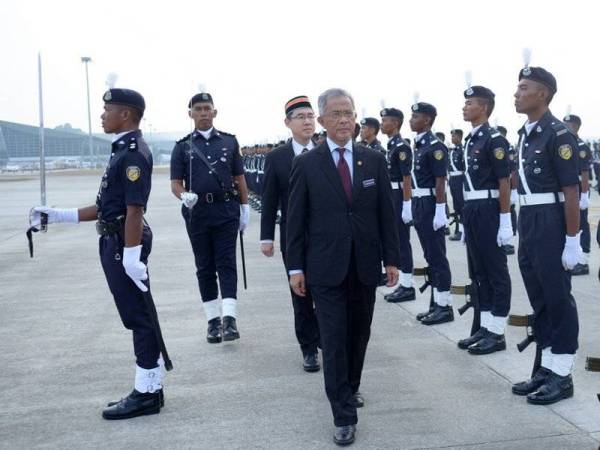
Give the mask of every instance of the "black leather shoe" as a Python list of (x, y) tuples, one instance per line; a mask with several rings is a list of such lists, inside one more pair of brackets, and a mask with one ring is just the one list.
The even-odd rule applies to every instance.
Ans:
[(484, 355), (493, 353), (499, 351), (506, 350), (506, 343), (504, 335), (496, 334), (488, 331), (488, 333), (480, 340), (468, 347), (468, 353), (475, 355)]
[(468, 347), (477, 342), (486, 336), (488, 332), (486, 328), (482, 327), (478, 330), (478, 331), (471, 336), (467, 338), (458, 341), (458, 344), (457, 344), (459, 348), (464, 350), (468, 349)]
[[(163, 389), (158, 390), (159, 395), (160, 405), (161, 408), (164, 407), (164, 394)], [(114, 401), (107, 403), (107, 407), (109, 407), (113, 406), (117, 404), (124, 399), (122, 397), (122, 399), (118, 401)]]
[(384, 295), (384, 299), (387, 300), (387, 299), (403, 289), (403, 287), (404, 286), (400, 285), (399, 286), (395, 288), (392, 292), (389, 293)]
[(551, 374), (550, 370), (542, 366), (536, 371), (536, 372), (531, 379), (521, 382), (517, 383), (512, 386), (512, 390), (513, 394), (524, 396), (536, 391), (539, 388), (545, 383), (547, 377)]
[(421, 321), (426, 317), (433, 313), (435, 309), (435, 304), (431, 306), (430, 306), (429, 310), (425, 312), (419, 313), (416, 315), (416, 319), (419, 321)]
[(507, 255), (511, 255), (515, 254), (515, 249), (513, 245), (509, 244), (502, 246), (502, 248), (505, 254)]
[(358, 390), (357, 392), (353, 394), (353, 396), (351, 400), (351, 402), (355, 408), (362, 408), (364, 405), (364, 399), (362, 395)]
[(421, 323), (425, 325), (434, 325), (453, 321), (454, 319), (453, 310), (451, 305), (441, 307), (443, 306), (436, 305), (433, 312), (422, 319)]
[(415, 289), (411, 287), (412, 288), (408, 288), (401, 286), (390, 294), (388, 294), (384, 297), (387, 302), (393, 303), (409, 301), (415, 300), (416, 296)]
[(538, 390), (527, 395), (527, 402), (531, 404), (542, 405), (547, 405), (552, 404), (564, 399), (572, 397), (574, 392), (574, 387), (571, 375), (561, 376), (553, 372), (551, 372), (542, 386)]
[(387, 275), (386, 273), (382, 273), (380, 276), (380, 279), (377, 286), (380, 287), (384, 286), (387, 284), (388, 280)]
[(223, 341), (232, 341), (240, 338), (239, 332), (238, 332), (236, 324), (236, 319), (230, 316), (223, 316)]
[(320, 367), (318, 359), (318, 355), (319, 354), (315, 353), (314, 354), (310, 354), (304, 355), (303, 367), (304, 371), (309, 372), (318, 372), (320, 369)]
[(447, 238), (451, 241), (460, 241), (462, 237), (462, 233), (459, 231), (452, 235)]
[(220, 343), (222, 340), (222, 327), (221, 318), (216, 317), (208, 322), (207, 339), (208, 343)]
[(355, 441), (356, 427), (355, 425), (348, 425), (344, 426), (336, 427), (333, 437), (335, 443), (340, 446), (344, 446), (352, 444)]
[(587, 275), (589, 274), (589, 265), (587, 264), (583, 264), (577, 263), (573, 269), (570, 272), (572, 276)]
[(153, 393), (141, 393), (135, 390), (133, 390), (129, 395), (113, 405), (105, 409), (102, 413), (102, 418), (109, 420), (116, 420), (127, 419), (144, 415), (158, 414), (161, 408), (160, 401), (160, 390)]

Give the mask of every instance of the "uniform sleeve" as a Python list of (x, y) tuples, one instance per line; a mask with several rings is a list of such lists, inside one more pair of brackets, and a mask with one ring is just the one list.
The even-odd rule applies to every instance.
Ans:
[(579, 167), (578, 144), (574, 136), (565, 129), (557, 132), (550, 148), (550, 156), (560, 187), (576, 185), (579, 183)]
[(402, 176), (408, 176), (411, 174), (412, 166), (412, 151), (410, 147), (406, 145), (400, 145), (399, 150), (398, 156), (400, 171)]
[(432, 150), (430, 153), (430, 157), (432, 172), (436, 178), (441, 177), (446, 177), (448, 168), (448, 151), (446, 146), (438, 142), (438, 143), (434, 145)]
[(585, 171), (590, 171), (590, 166), (592, 162), (592, 157), (591, 150), (588, 145), (582, 142), (579, 148), (579, 156), (580, 160), (579, 162), (580, 166), (579, 168), (580, 172)]
[(123, 158), (120, 165), (120, 175), (124, 188), (125, 204), (129, 205), (146, 206), (150, 192), (151, 184), (152, 168), (148, 160), (138, 151), (130, 151), (126, 150), (127, 152)]
[(244, 168), (242, 156), (240, 150), (239, 144), (236, 138), (233, 138), (235, 146), (234, 150), (233, 157), (232, 176), (237, 176), (244, 175)]
[(175, 145), (172, 151), (170, 163), (170, 180), (184, 180), (186, 171), (185, 167), (185, 163), (183, 159), (184, 152), (182, 150), (180, 144), (175, 144)]
[(511, 169), (511, 163), (509, 155), (509, 148), (510, 146), (507, 140), (501, 136), (491, 138), (491, 153), (487, 155), (490, 160), (494, 175), (498, 179), (510, 177)]

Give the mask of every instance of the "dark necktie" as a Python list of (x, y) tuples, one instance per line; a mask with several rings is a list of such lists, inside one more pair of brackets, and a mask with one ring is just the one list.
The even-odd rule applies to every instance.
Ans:
[(339, 159), (337, 165), (337, 169), (341, 179), (342, 183), (347, 199), (348, 203), (352, 203), (352, 185), (350, 171), (347, 163), (344, 157), (345, 148), (337, 148), (339, 155)]
[(303, 154), (309, 151), (308, 148), (306, 148), (306, 147), (302, 149), (301, 154)]

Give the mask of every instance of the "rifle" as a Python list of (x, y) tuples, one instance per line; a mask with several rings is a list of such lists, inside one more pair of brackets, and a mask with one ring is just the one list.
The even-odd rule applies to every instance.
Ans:
[(510, 314), (508, 320), (508, 325), (515, 326), (526, 327), (526, 338), (521, 342), (516, 345), (519, 352), (523, 352), (532, 342), (536, 342), (536, 352), (532, 372), (532, 377), (541, 366), (541, 353), (542, 349), (536, 340), (534, 328), (535, 321), (534, 315), (514, 315)]
[[(596, 357), (587, 357), (586, 360), (586, 364), (585, 369), (588, 371), (596, 372), (600, 372), (600, 358)], [(597, 394), (597, 397), (600, 402), (600, 394)]]
[(472, 307), (474, 311), (473, 314), (473, 320), (471, 330), (471, 336), (477, 332), (481, 328), (480, 321), (479, 285), (475, 277), (474, 262), (467, 249), (468, 276), (472, 283), (462, 286), (451, 286), (451, 293), (454, 294), (466, 296), (466, 303), (461, 307), (457, 309), (461, 317), (468, 309)]
[[(424, 276), (424, 284), (418, 288), (420, 293), (422, 293), (429, 287), (431, 287), (430, 301), (429, 306), (429, 312), (432, 312), (435, 304), (434, 299), (434, 289), (431, 283), (430, 276), (430, 270), (428, 266), (423, 268), (413, 268), (413, 275), (418, 276)], [(420, 316), (425, 315), (425, 313), (421, 313), (417, 315), (417, 320), (421, 320)]]
[(149, 287), (147, 292), (142, 292), (146, 305), (147, 311), (150, 317), (155, 335), (158, 342), (160, 351), (164, 361), (165, 369), (168, 371), (172, 370), (173, 366), (168, 354), (163, 338), (158, 318), (156, 308)]
[(247, 277), (246, 272), (245, 255), (244, 246), (243, 235), (243, 231), (239, 231), (240, 241), (241, 254), (242, 262), (242, 267), (243, 277), (244, 289), (247, 289)]

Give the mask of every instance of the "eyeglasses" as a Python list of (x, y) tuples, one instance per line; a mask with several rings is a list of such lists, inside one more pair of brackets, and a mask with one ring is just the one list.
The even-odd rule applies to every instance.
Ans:
[(298, 114), (298, 115), (290, 117), (290, 119), (296, 119), (302, 121), (309, 120), (313, 120), (315, 119), (315, 115), (313, 114)]
[(350, 110), (344, 110), (342, 111), (338, 110), (334, 110), (327, 113), (328, 116), (335, 120), (340, 120), (342, 117), (348, 119), (353, 119), (356, 117), (356, 113), (354, 111)]

